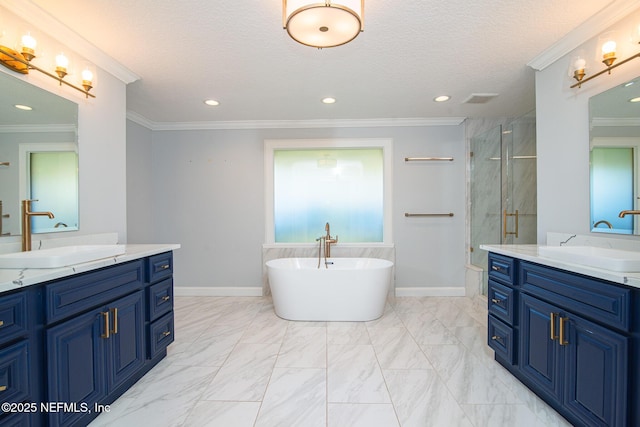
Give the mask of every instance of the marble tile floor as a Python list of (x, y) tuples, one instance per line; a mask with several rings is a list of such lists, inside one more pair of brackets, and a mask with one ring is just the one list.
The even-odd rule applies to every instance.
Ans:
[(175, 322), (176, 340), (169, 348), (168, 356), (112, 405), (110, 412), (101, 414), (90, 426), (205, 426), (240, 427), (249, 426), (306, 427), (481, 426), (570, 426), (567, 422), (493, 360), (493, 354), (486, 344), (486, 309), (481, 301), (460, 297), (391, 298), (381, 319), (369, 322), (292, 322), (277, 318), (269, 297), (175, 297)]

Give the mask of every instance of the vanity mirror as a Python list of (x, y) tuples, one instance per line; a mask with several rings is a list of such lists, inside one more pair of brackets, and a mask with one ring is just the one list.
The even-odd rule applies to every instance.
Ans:
[(33, 221), (32, 233), (39, 233), (78, 230), (78, 155), (77, 136), (78, 108), (77, 104), (0, 71), (0, 167), (0, 199), (1, 203), (0, 234), (4, 236), (20, 235), (20, 201), (26, 199), (38, 199), (33, 204), (33, 211), (52, 211), (55, 218), (39, 217)]
[(591, 232), (626, 234), (640, 234), (640, 171), (639, 167), (640, 153), (640, 77), (592, 97), (589, 102), (590, 146), (590, 174)]

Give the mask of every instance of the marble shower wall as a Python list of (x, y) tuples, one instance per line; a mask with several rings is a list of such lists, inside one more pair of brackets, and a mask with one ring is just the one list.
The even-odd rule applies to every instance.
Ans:
[[(262, 273), (263, 295), (270, 295), (266, 266), (266, 262), (273, 259), (286, 258), (318, 258), (318, 245), (307, 245), (285, 246), (272, 244), (274, 245), (263, 245), (262, 254)], [(342, 245), (338, 244), (331, 247), (331, 256), (335, 258), (376, 258), (389, 260), (395, 264), (395, 247), (391, 245), (361, 246)], [(395, 284), (395, 266), (394, 268), (392, 278), (391, 294), (394, 294)]]

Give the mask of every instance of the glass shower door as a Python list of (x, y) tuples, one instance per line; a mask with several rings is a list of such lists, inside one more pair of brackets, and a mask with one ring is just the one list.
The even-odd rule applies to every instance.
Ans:
[(471, 200), (470, 239), (470, 263), (483, 269), (483, 286), (482, 293), (486, 295), (487, 277), (486, 269), (488, 253), (479, 248), (481, 244), (528, 244), (537, 242), (537, 194), (535, 113), (531, 113), (515, 120), (505, 127), (497, 126), (484, 133), (474, 137), (470, 140), (471, 158), (470, 196)]

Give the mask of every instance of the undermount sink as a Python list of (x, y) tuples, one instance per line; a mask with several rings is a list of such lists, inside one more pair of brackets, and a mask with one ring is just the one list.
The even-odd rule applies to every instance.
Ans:
[(27, 268), (58, 268), (120, 255), (125, 252), (125, 245), (79, 245), (75, 246), (66, 246), (40, 250), (13, 253), (0, 255), (0, 268), (8, 269)]
[(606, 248), (587, 246), (542, 246), (537, 250), (540, 256), (557, 260), (620, 272), (640, 272), (640, 252)]

